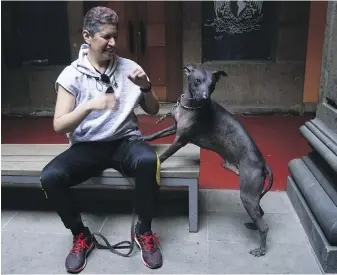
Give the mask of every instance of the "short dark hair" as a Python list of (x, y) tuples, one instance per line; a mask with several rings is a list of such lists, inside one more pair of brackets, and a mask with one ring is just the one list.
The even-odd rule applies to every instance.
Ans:
[(87, 30), (91, 36), (95, 36), (95, 33), (99, 32), (102, 25), (107, 24), (118, 25), (118, 16), (115, 11), (109, 8), (100, 6), (98, 6), (90, 9), (86, 14), (84, 18), (83, 30)]

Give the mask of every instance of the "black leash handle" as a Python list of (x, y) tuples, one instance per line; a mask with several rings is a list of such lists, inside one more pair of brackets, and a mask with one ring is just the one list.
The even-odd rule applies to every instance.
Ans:
[[(132, 220), (131, 227), (131, 240), (129, 241), (122, 241), (116, 244), (112, 245), (109, 242), (101, 233), (97, 232), (91, 234), (100, 237), (105, 243), (105, 245), (104, 245), (97, 242), (96, 241), (95, 248), (100, 249), (106, 249), (117, 255), (124, 257), (129, 257), (133, 250), (134, 246), (134, 240), (135, 234), (134, 230), (135, 218), (135, 211), (133, 210)], [(126, 253), (122, 253), (116, 250), (118, 249), (128, 249), (130, 250)]]
[[(135, 216), (136, 216), (135, 212), (135, 208), (133, 208), (132, 216), (131, 229), (131, 240), (129, 241), (122, 241), (114, 245), (111, 245), (108, 241), (101, 233), (97, 232), (91, 234), (99, 237), (105, 242), (105, 246), (101, 244), (97, 242), (96, 241), (95, 248), (100, 249), (104, 249), (109, 250), (113, 253), (120, 256), (125, 257), (129, 257), (133, 250), (135, 239), (134, 241), (135, 235)], [(122, 161), (124, 157), (124, 154), (121, 159), (121, 171), (124, 176), (135, 189), (135, 184), (124, 172), (122, 166)], [(125, 253), (125, 254), (118, 251), (116, 250), (119, 249), (129, 249), (129, 252)], [(143, 141), (141, 139), (137, 139), (138, 143)], [(135, 139), (131, 137), (129, 140), (133, 140)], [(126, 244), (124, 245), (121, 244)]]
[[(92, 233), (92, 235), (99, 236), (104, 241), (106, 245), (103, 245), (97, 242), (95, 245), (95, 248), (100, 249), (107, 249), (111, 251), (113, 253), (120, 256), (127, 257), (132, 253), (134, 245), (134, 240), (132, 237), (131, 241), (122, 241), (114, 245), (111, 245), (105, 237), (101, 234), (97, 232), (98, 233)], [(126, 253), (122, 253), (116, 250), (119, 249), (128, 249), (130, 250)], [(126, 245), (121, 245), (124, 244)]]

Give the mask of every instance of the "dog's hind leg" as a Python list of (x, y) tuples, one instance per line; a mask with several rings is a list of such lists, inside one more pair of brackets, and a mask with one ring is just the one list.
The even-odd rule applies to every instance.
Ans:
[(228, 161), (224, 160), (224, 162), (221, 166), (224, 168), (229, 170), (233, 172), (237, 175), (239, 175), (239, 171), (238, 167), (234, 165), (229, 163)]
[(142, 140), (146, 141), (150, 141), (164, 137), (175, 134), (176, 132), (176, 125), (172, 125), (172, 126), (166, 128), (155, 133), (154, 134), (142, 137)]
[(264, 179), (263, 171), (257, 167), (245, 166), (240, 166), (240, 197), (244, 207), (249, 215), (253, 221), (259, 232), (260, 238), (260, 247), (252, 250), (249, 253), (257, 257), (265, 255), (266, 251), (266, 241), (268, 230), (268, 226), (261, 214), (260, 207), (260, 198), (263, 187)]
[[(249, 229), (253, 230), (257, 230), (258, 229), (255, 223), (249, 223), (251, 222), (247, 223), (249, 222), (245, 223), (245, 226)], [(264, 212), (260, 205), (259, 206), (260, 215), (263, 217), (264, 216)]]

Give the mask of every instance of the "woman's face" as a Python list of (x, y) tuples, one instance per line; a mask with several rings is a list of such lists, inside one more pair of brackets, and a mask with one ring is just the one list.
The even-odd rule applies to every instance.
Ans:
[(101, 26), (100, 31), (95, 33), (94, 36), (91, 36), (88, 31), (84, 30), (83, 35), (85, 42), (90, 46), (90, 50), (93, 54), (99, 61), (103, 61), (110, 60), (113, 56), (115, 52), (116, 42), (118, 31), (116, 25), (106, 24)]

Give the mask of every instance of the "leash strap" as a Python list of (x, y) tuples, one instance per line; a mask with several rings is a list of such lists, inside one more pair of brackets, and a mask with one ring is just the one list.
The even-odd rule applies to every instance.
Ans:
[[(129, 241), (122, 241), (113, 245), (111, 245), (107, 239), (102, 234), (98, 232), (93, 233), (91, 234), (101, 238), (105, 243), (105, 245), (101, 244), (97, 242), (95, 245), (95, 248), (100, 249), (110, 250), (113, 253), (120, 256), (125, 257), (130, 257), (128, 256), (132, 253), (134, 246), (134, 238), (135, 234), (134, 230), (135, 224), (135, 211), (134, 209), (132, 214), (131, 233), (131, 240)], [(130, 250), (126, 253), (122, 253), (118, 251), (116, 251), (120, 249), (128, 249)]]
[[(91, 234), (101, 238), (105, 243), (105, 245), (98, 243), (98, 240), (94, 246), (98, 249), (110, 250), (113, 253), (120, 256), (125, 257), (129, 257), (132, 252), (134, 247), (135, 229), (135, 219), (136, 217), (135, 208), (133, 208), (131, 225), (130, 240), (131, 241), (122, 241), (116, 244), (112, 245), (109, 242), (101, 233), (97, 232)], [(124, 172), (122, 166), (122, 161), (124, 157), (124, 154), (121, 158), (121, 171), (124, 177), (129, 181), (130, 185), (134, 187), (135, 189), (135, 184)], [(126, 253), (122, 253), (116, 250), (118, 250), (119, 249), (128, 249), (130, 250)], [(128, 137), (129, 141), (136, 140), (139, 138), (133, 137)], [(138, 140), (139, 143), (142, 140)]]
[(184, 108), (187, 109), (192, 110), (196, 110), (201, 108), (205, 105), (203, 104), (194, 104), (192, 100), (194, 99), (192, 98), (187, 98), (188, 103), (189, 103), (192, 105), (190, 106), (183, 104), (184, 94), (182, 94), (180, 98), (177, 100), (176, 104), (172, 107), (170, 111), (161, 117), (156, 121), (156, 125), (157, 124), (163, 121), (167, 117), (172, 115), (172, 111), (177, 107), (180, 105)]
[[(134, 241), (135, 235), (135, 219), (136, 217), (135, 208), (133, 208), (132, 216), (131, 229), (130, 235), (131, 239), (130, 241), (122, 241), (116, 244), (112, 245), (109, 242), (101, 233), (97, 232), (92, 233), (92, 235), (99, 237), (105, 242), (105, 245), (101, 244), (97, 241), (95, 245), (95, 248), (100, 249), (109, 250), (113, 253), (120, 256), (125, 257), (129, 257), (133, 250), (135, 239)], [(122, 161), (124, 157), (125, 153), (121, 158), (121, 172), (125, 178), (129, 181), (130, 185), (134, 187), (135, 190), (135, 184), (124, 172), (122, 166)], [(135, 140), (139, 142), (143, 142), (136, 137), (128, 137), (129, 141), (133, 141)], [(116, 251), (120, 249), (128, 249), (130, 250), (126, 253), (122, 253), (118, 251)]]
[(172, 114), (172, 111), (180, 104), (179, 102), (179, 98), (177, 102), (173, 107), (172, 107), (170, 111), (161, 117), (156, 121), (156, 124), (160, 123), (162, 121), (169, 116), (173, 115)]

